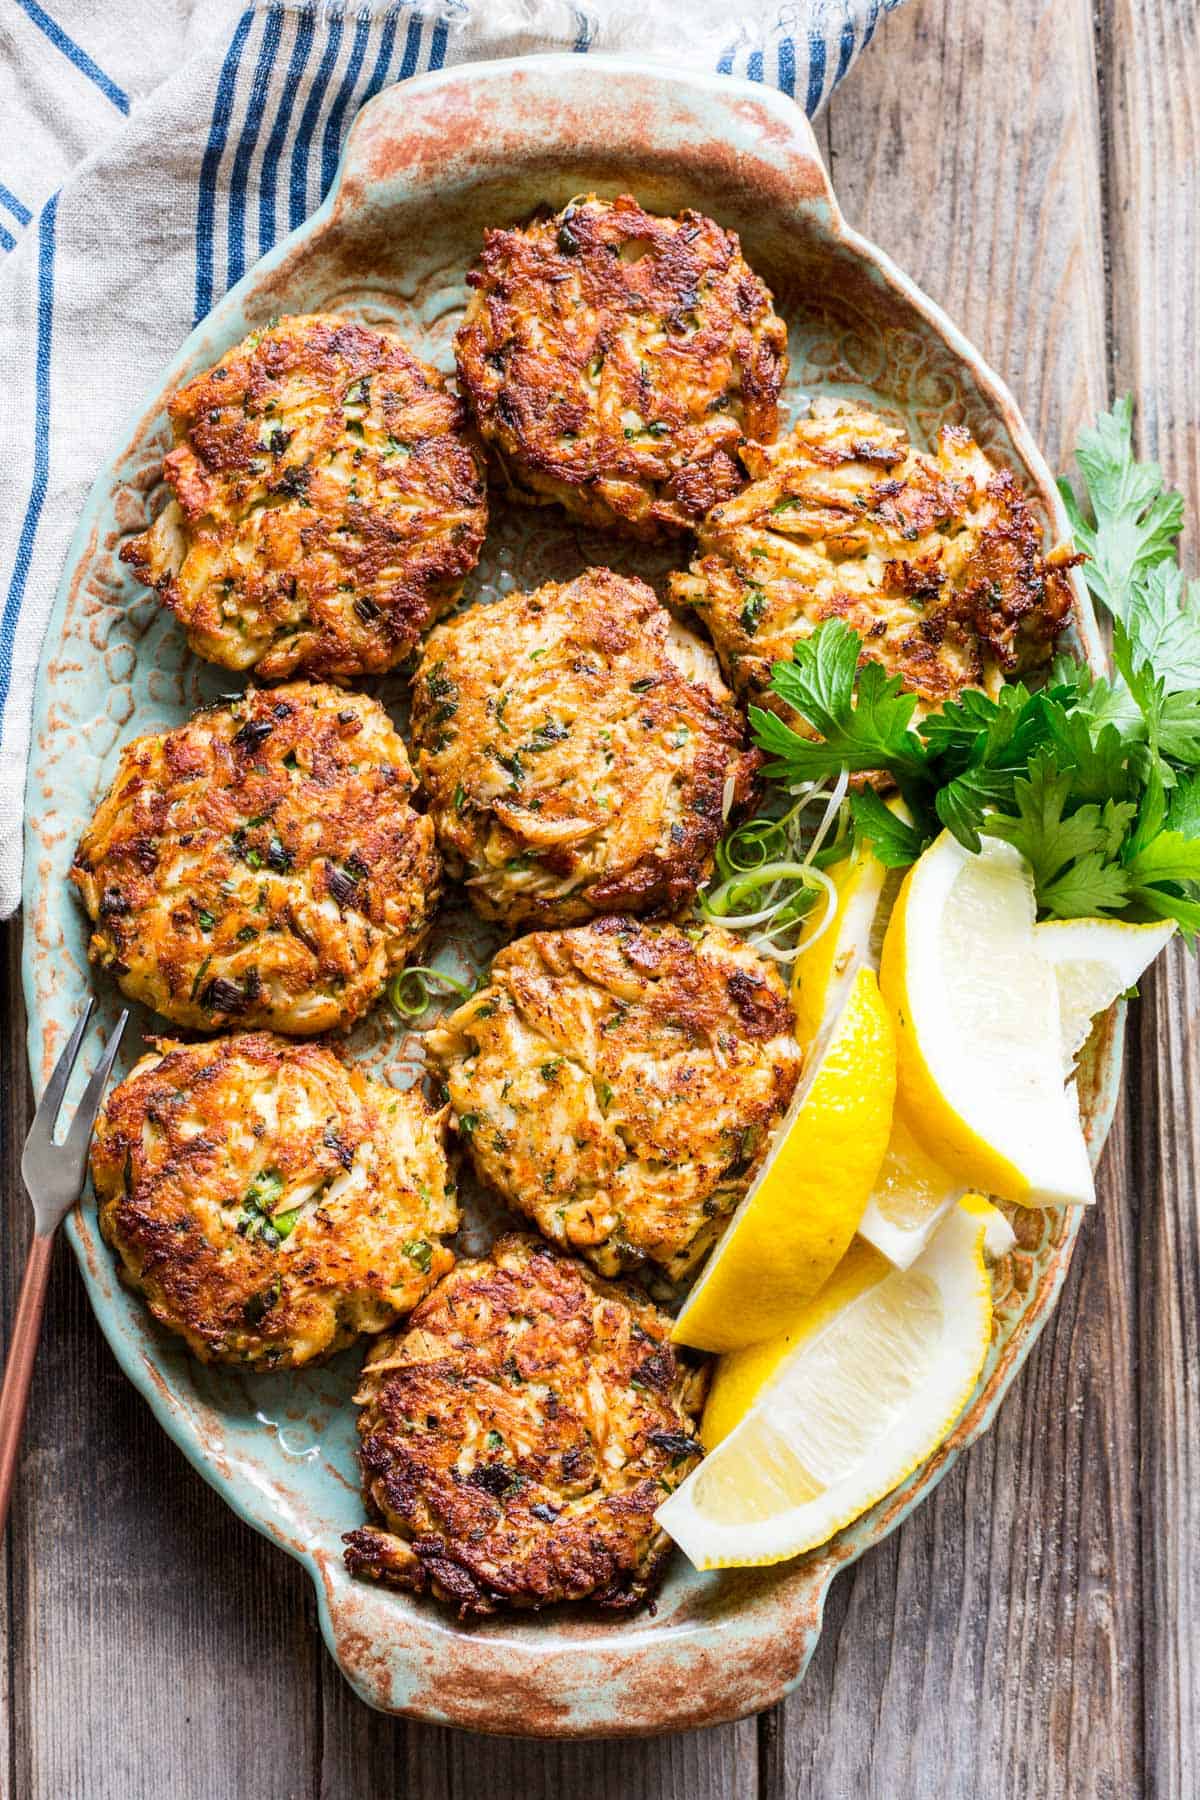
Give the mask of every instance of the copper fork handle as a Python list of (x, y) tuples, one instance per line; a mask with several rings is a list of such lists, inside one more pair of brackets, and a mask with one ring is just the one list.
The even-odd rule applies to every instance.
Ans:
[(52, 1235), (35, 1234), (31, 1241), (18, 1301), (0, 1395), (0, 1533), (5, 1526), (24, 1424), (30, 1386), (50, 1272), (54, 1239)]

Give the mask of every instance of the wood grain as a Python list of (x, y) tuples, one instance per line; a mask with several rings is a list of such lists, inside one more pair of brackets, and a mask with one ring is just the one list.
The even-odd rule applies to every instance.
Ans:
[[(585, 1746), (503, 1742), (384, 1720), (356, 1702), (320, 1644), (309, 1583), (293, 1563), (238, 1523), (159, 1431), (102, 1342), (69, 1255), (57, 1257), (1, 1583), (0, 1800), (561, 1800), (993, 1800), (999, 1796), (1190, 1797), (1200, 1790), (1196, 1638), (1200, 1617), (1200, 1261), (1197, 1225), (1200, 978), (1179, 955), (1150, 980), (1131, 1022), (1126, 1092), (1104, 1165), (1100, 1203), (1084, 1234), (1061, 1305), (988, 1435), (953, 1469), (933, 1500), (834, 1586), (816, 1661), (796, 1696), (760, 1719), (706, 1734)], [(1200, 495), (1200, 175), (1200, 53), (1195, 0), (1098, 0), (1011, 0), (1007, 7), (910, 0), (835, 98), (822, 127), (843, 209), (960, 321), (1015, 391), (1053, 463), (1114, 389), (1136, 389), (1141, 437), (1195, 504)], [(15, 1167), (29, 1109), (16, 969), (18, 930), (9, 927), (0, 978), (4, 1049), (0, 1136), (7, 1229), (0, 1252), (0, 1304), (9, 1322), (29, 1227)]]
[[(1176, 946), (1148, 980), (1137, 1026), (1136, 1081), (1126, 1093), (1131, 1142), (1130, 1201), (1136, 1212), (1136, 1339), (1140, 1362), (1140, 1561), (1143, 1657), (1148, 1675), (1144, 1723), (1147, 1790), (1153, 1796), (1192, 1795), (1200, 1783), (1200, 1665), (1200, 1394), (1194, 1374), (1200, 1337), (1200, 1224), (1197, 1219), (1196, 1173), (1200, 1158), (1200, 986), (1194, 961)], [(1200, 495), (1200, 95), (1200, 16), (1191, 0), (1110, 0), (1100, 14), (1112, 277), (1111, 344), (1113, 389), (1137, 395), (1137, 437), (1142, 454), (1155, 455), (1186, 498), (1185, 563), (1197, 572), (1196, 516)]]

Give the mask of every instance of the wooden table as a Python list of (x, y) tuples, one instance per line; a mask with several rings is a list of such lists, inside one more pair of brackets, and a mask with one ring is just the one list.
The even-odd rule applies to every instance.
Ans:
[[(320, 1643), (311, 1588), (298, 1566), (235, 1520), (155, 1425), (100, 1338), (70, 1256), (59, 1254), (0, 1592), (7, 1755), (0, 1757), (2, 1800), (585, 1800), (917, 1797), (1194, 1796), (1200, 1789), (1200, 1675), (1200, 1274), (1196, 1198), (1200, 979), (1180, 950), (1149, 978), (1131, 1014), (1125, 1096), (1065, 1295), (990, 1434), (959, 1462), (928, 1505), (834, 1585), (819, 1651), (799, 1693), (755, 1721), (665, 1740), (573, 1746), (497, 1741), (381, 1719), (353, 1699)], [(1200, 8), (1190, 0), (911, 0), (835, 98), (819, 129), (844, 210), (958, 320), (1010, 383), (1053, 464), (1064, 464), (1078, 430), (1118, 391), (1138, 395), (1140, 440), (1189, 496), (1188, 559), (1200, 486)], [(28, 1224), (15, 1167), (28, 1116), (15, 925), (7, 930), (3, 1134), (8, 1220), (0, 1285), (9, 1318)]]

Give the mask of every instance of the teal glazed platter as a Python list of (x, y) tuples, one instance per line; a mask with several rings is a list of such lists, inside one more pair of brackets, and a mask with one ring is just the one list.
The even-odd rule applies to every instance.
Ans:
[[(1068, 534), (1057, 490), (1010, 394), (948, 319), (880, 252), (844, 223), (805, 116), (789, 99), (760, 86), (597, 57), (556, 56), (455, 68), (390, 88), (358, 115), (333, 190), (315, 216), (253, 269), (194, 332), (124, 432), (80, 519), (49, 626), (36, 694), (27, 806), (24, 975), (34, 1087), (40, 1091), (90, 988), (86, 920), (66, 880), (77, 837), (113, 775), (119, 746), (137, 733), (173, 726), (231, 682), (187, 653), (181, 628), (118, 562), (119, 549), (165, 502), (158, 469), (168, 441), (165, 394), (280, 313), (336, 310), (395, 326), (418, 354), (451, 372), (451, 343), (484, 229), (589, 191), (632, 194), (656, 213), (693, 206), (740, 233), (747, 258), (770, 285), (790, 330), (790, 400), (827, 392), (864, 398), (901, 419), (922, 445), (946, 422), (964, 423), (990, 456), (1017, 471), (1041, 513), (1049, 543)], [(800, 1682), (817, 1642), (830, 1581), (925, 1499), (960, 1452), (985, 1430), (1058, 1297), (1080, 1225), (1078, 1211), (1012, 1212), (1018, 1243), (995, 1272), (995, 1335), (977, 1393), (950, 1438), (908, 1481), (819, 1550), (776, 1568), (700, 1575), (677, 1553), (656, 1609), (610, 1624), (573, 1609), (462, 1625), (435, 1603), (364, 1585), (343, 1570), (341, 1535), (362, 1522), (351, 1398), (362, 1353), (351, 1349), (315, 1371), (253, 1377), (197, 1365), (121, 1287), (89, 1194), (66, 1227), (98, 1320), (122, 1366), (180, 1449), (241, 1517), (304, 1564), (316, 1586), (322, 1634), (345, 1676), (368, 1704), (397, 1714), (489, 1732), (571, 1737), (656, 1733), (730, 1720), (774, 1703)], [(632, 548), (545, 510), (496, 503), (483, 560), (466, 593), (476, 602), (605, 563), (657, 582), (684, 554)], [(1092, 1155), (1098, 1157), (1112, 1114), (1120, 1071), (1122, 1019), (1117, 1008), (1096, 1029), (1079, 1082)], [(349, 1039), (348, 1052), (397, 1085), (420, 1077), (422, 1020), (402, 1028), (382, 1006)], [(492, 947), (461, 913), (446, 912), (434, 952), (444, 968), (479, 968)], [(1074, 650), (1099, 668), (1103, 653), (1083, 586), (1075, 578)], [(483, 1245), (496, 1223), (495, 1209), (468, 1191), (464, 1247)], [(403, 722), (403, 682), (370, 683)], [(125, 1045), (126, 1070), (154, 1022), (141, 1013)], [(102, 1019), (110, 1025), (119, 1007), (115, 987), (99, 978)]]

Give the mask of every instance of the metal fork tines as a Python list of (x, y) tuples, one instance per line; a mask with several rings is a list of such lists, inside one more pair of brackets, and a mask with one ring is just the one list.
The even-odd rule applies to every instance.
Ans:
[(103, 1054), (82, 1095), (63, 1143), (55, 1143), (54, 1132), (65, 1093), (94, 1010), (95, 1000), (90, 997), (47, 1084), (25, 1143), (21, 1166), (23, 1178), (33, 1204), (38, 1234), (50, 1233), (60, 1223), (82, 1192), (91, 1135), (129, 1016), (128, 1010), (123, 1010), (105, 1046)]
[(6, 1520), (19, 1449), (57, 1229), (82, 1192), (92, 1131), (129, 1015), (123, 1011), (106, 1044), (99, 1063), (85, 1089), (63, 1142), (56, 1144), (53, 1132), (95, 1005), (89, 998), (47, 1085), (24, 1146), (21, 1171), (34, 1208), (35, 1226), (11, 1332), (0, 1397), (0, 1531)]

